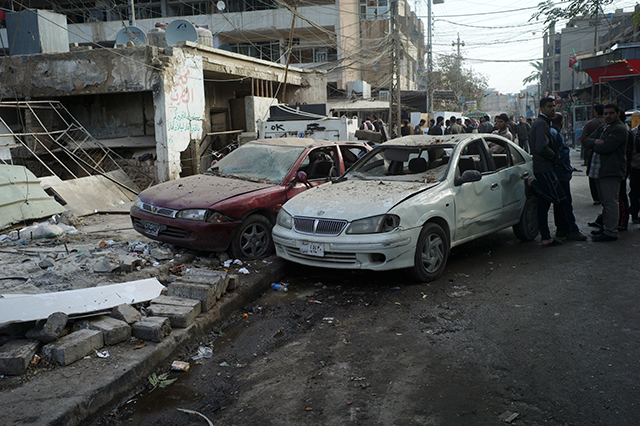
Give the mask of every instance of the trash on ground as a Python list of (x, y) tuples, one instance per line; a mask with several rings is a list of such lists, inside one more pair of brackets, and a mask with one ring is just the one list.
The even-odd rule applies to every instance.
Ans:
[(240, 265), (242, 265), (242, 261), (239, 259), (235, 259), (233, 262), (233, 264)]
[(133, 348), (136, 349), (142, 349), (144, 347), (148, 345), (145, 343), (142, 344), (138, 345)]
[(34, 354), (32, 361), (31, 359), (31, 364), (35, 364), (34, 365), (38, 363), (41, 359), (40, 355)]
[(322, 302), (318, 300), (314, 300), (310, 299), (309, 298), (308, 303), (322, 304)]
[(221, 363), (220, 362), (219, 366), (224, 367), (229, 367), (230, 365), (225, 361)]
[(247, 275), (250, 274), (250, 271), (246, 268), (243, 267), (238, 270), (239, 273)]
[(506, 423), (512, 423), (519, 415), (519, 413), (515, 412), (516, 413), (509, 411), (504, 411), (498, 418)]
[(190, 369), (190, 365), (188, 362), (182, 361), (173, 361), (171, 365), (171, 370), (176, 371), (182, 371), (186, 372)]
[(274, 290), (279, 291), (288, 291), (288, 287), (285, 285), (278, 283), (273, 283), (271, 286)]
[(188, 414), (198, 415), (206, 420), (209, 426), (214, 426), (212, 422), (204, 415), (196, 411), (185, 409), (177, 408), (177, 410)]
[(101, 351), (95, 350), (96, 354), (99, 358), (108, 358), (110, 355), (108, 351), (108, 350)]
[(394, 291), (396, 290), (400, 290), (400, 287), (392, 287), (389, 289)]
[(213, 356), (213, 352), (212, 348), (204, 346), (200, 346), (198, 349), (198, 353), (194, 356), (191, 357), (191, 359), (196, 361), (205, 358), (210, 358)]

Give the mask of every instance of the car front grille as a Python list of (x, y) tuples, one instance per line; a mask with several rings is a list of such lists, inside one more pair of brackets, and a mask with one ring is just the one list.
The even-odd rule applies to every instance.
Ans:
[[(165, 236), (175, 238), (186, 238), (187, 234), (187, 231), (181, 228), (167, 225), (162, 225), (159, 232), (158, 236)], [(138, 232), (144, 233), (145, 226), (143, 220), (135, 217), (131, 217), (133, 226)]]
[(323, 257), (320, 257), (302, 254), (297, 248), (287, 246), (280, 244), (276, 244), (287, 253), (286, 254), (294, 258), (307, 260), (319, 263), (338, 263), (348, 265), (355, 265), (357, 262), (355, 253), (338, 253), (325, 251)]
[(173, 209), (162, 207), (154, 206), (150, 204), (146, 203), (142, 203), (142, 210), (157, 215), (166, 217), (175, 218), (178, 211)]
[(301, 217), (294, 217), (294, 229), (296, 232), (304, 234), (317, 235), (336, 236), (340, 234), (347, 225), (347, 221), (342, 220), (320, 219)]

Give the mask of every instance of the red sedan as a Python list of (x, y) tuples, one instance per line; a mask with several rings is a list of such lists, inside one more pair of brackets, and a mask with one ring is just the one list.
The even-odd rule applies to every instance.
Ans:
[(277, 212), (286, 201), (308, 188), (329, 181), (331, 177), (341, 175), (364, 153), (371, 149), (367, 144), (358, 142), (333, 142), (299, 138), (274, 138), (246, 143), (214, 164), (208, 172), (171, 181), (147, 189), (140, 193), (130, 211), (134, 229), (147, 237), (174, 245), (205, 251), (224, 251), (229, 249), (233, 257), (245, 259), (256, 259), (269, 255), (273, 250), (271, 232)]

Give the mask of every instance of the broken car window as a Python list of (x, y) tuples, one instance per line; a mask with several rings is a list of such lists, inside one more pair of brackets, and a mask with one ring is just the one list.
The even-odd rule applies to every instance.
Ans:
[(278, 184), (282, 182), (304, 150), (304, 147), (271, 145), (252, 143), (247, 143), (236, 149), (216, 163), (211, 167), (210, 172), (228, 177), (232, 177), (268, 183)]

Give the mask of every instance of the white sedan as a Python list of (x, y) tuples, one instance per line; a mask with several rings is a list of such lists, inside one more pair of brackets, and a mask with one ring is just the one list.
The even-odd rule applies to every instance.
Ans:
[(528, 186), (528, 180), (533, 177), (532, 159), (527, 153), (505, 138), (490, 134), (466, 134), (445, 136), (408, 136), (386, 142), (367, 154), (346, 173), (332, 183), (307, 191), (287, 202), (278, 213), (276, 226), (272, 230), (277, 256), (297, 263), (328, 268), (382, 270), (407, 269), (413, 278), (419, 281), (435, 280), (444, 271), (450, 248), (487, 234), (512, 226), (516, 237), (524, 241), (532, 241), (537, 235), (536, 199)]

